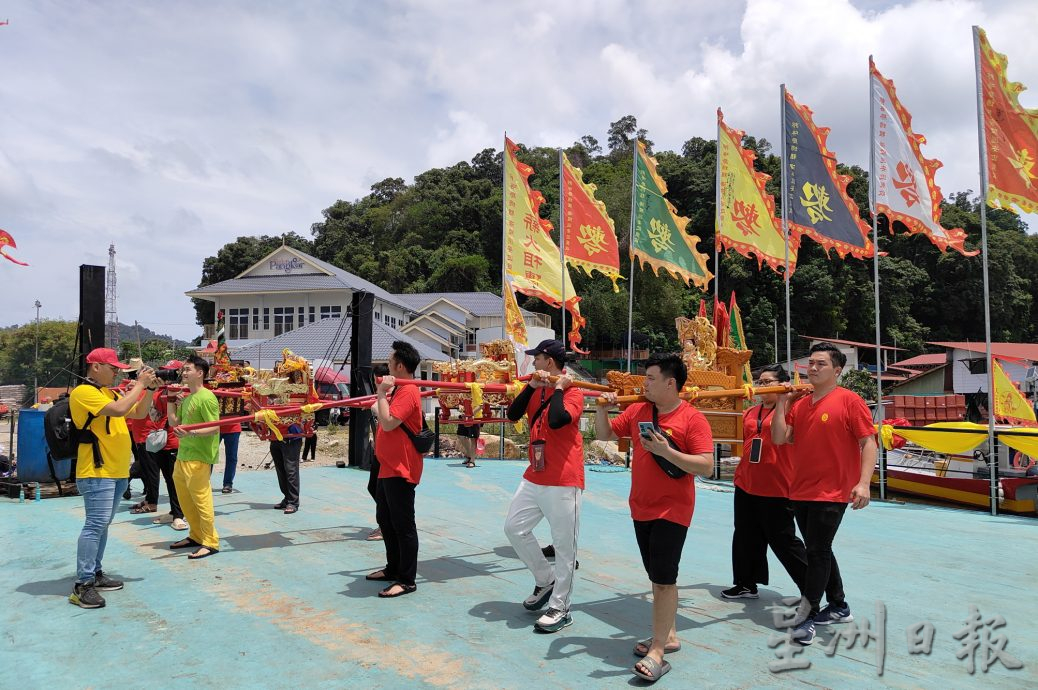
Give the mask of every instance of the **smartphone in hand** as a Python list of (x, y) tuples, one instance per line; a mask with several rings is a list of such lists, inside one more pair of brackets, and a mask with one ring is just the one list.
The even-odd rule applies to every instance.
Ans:
[(646, 439), (652, 439), (655, 428), (652, 422), (643, 422), (639, 422), (639, 432), (640, 436)]

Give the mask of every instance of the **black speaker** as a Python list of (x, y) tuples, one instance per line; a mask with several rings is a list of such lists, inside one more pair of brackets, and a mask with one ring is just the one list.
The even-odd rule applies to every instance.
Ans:
[[(374, 394), (375, 388), (372, 366), (372, 348), (374, 297), (370, 292), (354, 291), (352, 298), (352, 314), (350, 352), (350, 397), (358, 397)], [(374, 457), (371, 436), (372, 411), (354, 408), (350, 410), (349, 427), (349, 465), (368, 470)]]
[(80, 291), (78, 332), (77, 336), (80, 346), (78, 372), (80, 376), (85, 376), (86, 372), (85, 356), (92, 350), (105, 345), (105, 266), (80, 265)]

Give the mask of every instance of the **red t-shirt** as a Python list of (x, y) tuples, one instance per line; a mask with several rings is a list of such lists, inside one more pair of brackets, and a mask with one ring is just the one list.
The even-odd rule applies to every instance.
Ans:
[(815, 404), (809, 394), (796, 402), (787, 414), (787, 423), (793, 430), (792, 456), (794, 472), (789, 494), (790, 500), (846, 503), (850, 501), (851, 490), (859, 482), (861, 471), (861, 452), (858, 440), (876, 434), (869, 409), (860, 395), (838, 386)]
[[(775, 446), (771, 439), (771, 427), (775, 408), (767, 409), (760, 404), (744, 412), (744, 451), (735, 473), (734, 484), (747, 493), (758, 496), (779, 497), (788, 497), (793, 472), (791, 446), (787, 444)], [(749, 463), (749, 451), (752, 440), (758, 437), (762, 438), (762, 443), (759, 463)], [(758, 433), (758, 422), (760, 422), (760, 430)]]
[(148, 434), (152, 430), (149, 427), (150, 421), (148, 418), (140, 419), (126, 417), (125, 421), (130, 432), (131, 437), (134, 444), (144, 443)]
[[(394, 477), (401, 477), (410, 483), (418, 485), (423, 469), (423, 460), (409, 437), (403, 429), (398, 427), (386, 432), (380, 423), (377, 428), (375, 440), (375, 454), (380, 464), (379, 479)], [(392, 393), (389, 408), (390, 415), (408, 426), (410, 430), (416, 434), (422, 430), (422, 414), (418, 386), (397, 386)]]
[[(632, 518), (637, 521), (662, 519), (686, 526), (690, 525), (694, 510), (695, 500), (694, 476), (690, 474), (677, 479), (669, 477), (658, 465), (650, 453), (640, 443), (639, 422), (653, 422), (652, 403), (637, 403), (631, 405), (610, 422), (613, 431), (619, 438), (631, 438), (633, 445), (632, 474), (629, 501)], [(658, 423), (663, 432), (672, 438), (684, 454), (713, 454), (713, 441), (709, 423), (701, 412), (683, 400), (676, 409), (666, 414), (659, 414)]]
[(153, 420), (151, 416), (147, 419), (149, 431), (166, 428), (167, 432), (167, 442), (163, 449), (165, 451), (179, 449), (179, 439), (171, 428), (166, 427), (168, 423), (167, 416), (168, 404), (166, 395), (164, 391), (159, 390), (154, 393), (153, 400), (153, 412), (158, 418)]
[[(559, 429), (552, 429), (548, 423), (550, 403), (532, 425), (530, 436), (531, 446), (527, 453), (531, 462), (523, 476), (529, 482), (544, 486), (571, 486), (585, 489), (583, 442), (579, 422), (583, 409), (584, 396), (581, 390), (571, 386), (563, 392), (564, 409), (570, 414), (572, 422)], [(534, 390), (526, 411), (529, 423), (541, 405), (550, 400), (556, 389), (547, 387)], [(536, 440), (544, 440), (545, 470), (535, 473), (532, 464), (532, 443)]]
[(240, 423), (233, 423), (231, 424), (225, 424), (220, 426), (220, 434), (228, 434), (239, 433), (242, 431), (242, 427)]

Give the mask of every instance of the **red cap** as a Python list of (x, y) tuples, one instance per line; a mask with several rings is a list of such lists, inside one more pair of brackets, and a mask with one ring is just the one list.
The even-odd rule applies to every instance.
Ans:
[(89, 353), (86, 358), (86, 363), (98, 363), (111, 365), (123, 370), (130, 369), (129, 365), (119, 361), (117, 352), (113, 349), (107, 348), (96, 348)]
[(169, 361), (164, 365), (159, 368), (165, 370), (177, 370), (182, 369), (185, 363), (179, 360), (174, 359)]

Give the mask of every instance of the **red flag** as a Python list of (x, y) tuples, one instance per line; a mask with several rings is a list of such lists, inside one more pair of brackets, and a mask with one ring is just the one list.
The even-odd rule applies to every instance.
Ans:
[(23, 266), (28, 266), (29, 264), (19, 261), (7, 254), (4, 250), (7, 245), (13, 248), (17, 247), (16, 243), (13, 237), (4, 230), (0, 229), (0, 255), (13, 263)]
[(705, 318), (707, 317), (706, 306), (704, 300), (700, 299), (698, 316)]
[(597, 270), (613, 281), (614, 292), (618, 292), (617, 280), (621, 278), (617, 240), (613, 221), (607, 211), (604, 203), (595, 198), (596, 186), (583, 181), (583, 172), (571, 164), (564, 153), (562, 159), (563, 194), (562, 205), (564, 216), (564, 253), (566, 262), (580, 268), (590, 276), (593, 270)]
[(713, 324), (716, 330), (716, 343), (718, 347), (730, 347), (730, 317), (727, 309), (724, 303), (717, 300), (715, 295), (714, 315)]
[(978, 27), (973, 27), (978, 44), (977, 57), (981, 83), (984, 118), (984, 137), (987, 153), (987, 168), (988, 188), (984, 197), (990, 206), (1012, 210), (1013, 203), (1026, 213), (1038, 212), (1038, 173), (1035, 169), (1038, 155), (1038, 110), (1025, 108), (1019, 104), (1018, 94), (1026, 89), (1022, 84), (1008, 81), (1006, 70), (1008, 62), (1006, 56), (995, 52), (988, 42), (984, 31)]

